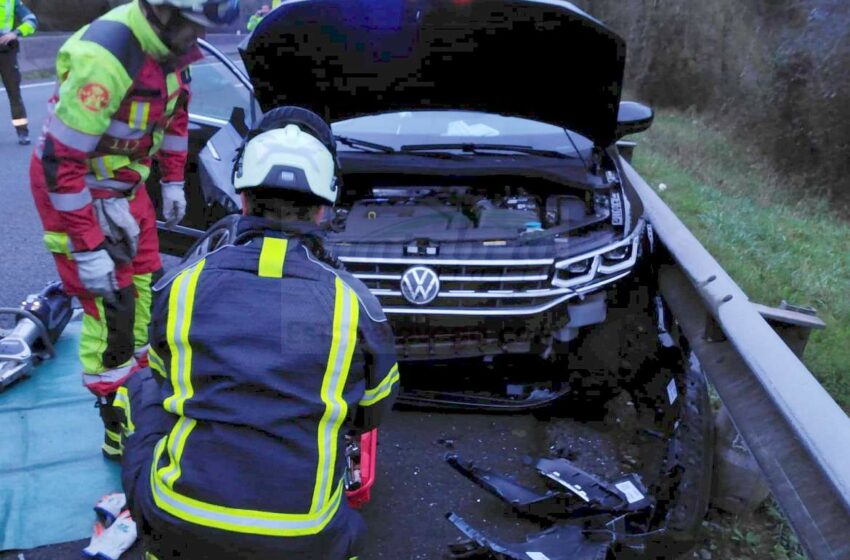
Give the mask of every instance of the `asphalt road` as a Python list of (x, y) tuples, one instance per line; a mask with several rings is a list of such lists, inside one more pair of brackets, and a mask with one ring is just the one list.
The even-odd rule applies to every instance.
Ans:
[[(33, 146), (19, 146), (15, 132), (10, 123), (10, 117), (4, 89), (1, 98), (3, 107), (0, 111), (0, 192), (0, 306), (15, 306), (28, 294), (41, 289), (45, 283), (55, 278), (52, 258), (44, 248), (42, 241), (42, 228), (30, 194), (29, 179), (29, 164)], [(53, 83), (24, 84), (23, 93), (30, 121), (31, 135), (34, 142), (45, 118), (47, 101), (53, 90)]]
[[(377, 482), (373, 490), (373, 501), (363, 510), (371, 531), (369, 550), (362, 558), (403, 558), (430, 559), (443, 557), (446, 545), (459, 535), (444, 518), (446, 511), (458, 511), (470, 521), (487, 520), (485, 527), (495, 525), (517, 537), (535, 527), (523, 527), (499, 504), (452, 471), (442, 460), (449, 448), (440, 440), (451, 440), (451, 450), (490, 462), (495, 468), (514, 471), (524, 456), (540, 447), (540, 426), (531, 416), (497, 417), (477, 415), (455, 415), (396, 412), (382, 430), (380, 439)], [(0, 138), (0, 201), (0, 306), (12, 306), (56, 277), (52, 260), (41, 241), (42, 229), (30, 195), (28, 169), (32, 148), (19, 146), (13, 128), (9, 127)], [(34, 143), (45, 116), (47, 100), (54, 88), (51, 83), (24, 85), (24, 97), (29, 114)], [(23, 552), (28, 559), (46, 559), (79, 558), (83, 541)], [(18, 553), (0, 553), (0, 558), (18, 558)]]

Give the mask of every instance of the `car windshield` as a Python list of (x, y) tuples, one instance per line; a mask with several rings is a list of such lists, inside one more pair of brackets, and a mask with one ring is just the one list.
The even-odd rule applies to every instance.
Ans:
[[(567, 133), (564, 128), (522, 118), (470, 111), (416, 111), (412, 112), (398, 112), (360, 117), (337, 122), (332, 125), (333, 132), (337, 135), (370, 142), (399, 150), (403, 146), (447, 144), (473, 144), (525, 146), (541, 150), (557, 151), (566, 155), (586, 157), (594, 147), (590, 140), (574, 132)], [(341, 146), (342, 151), (356, 148)], [(580, 153), (576, 155), (576, 147)]]

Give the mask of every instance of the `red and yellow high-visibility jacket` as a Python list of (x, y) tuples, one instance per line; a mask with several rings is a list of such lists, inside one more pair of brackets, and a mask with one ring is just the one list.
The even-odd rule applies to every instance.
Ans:
[(189, 64), (201, 58), (199, 48), (180, 58), (174, 56), (146, 20), (138, 0), (111, 11), (74, 34), (60, 49), (57, 59), (58, 88), (49, 105), (49, 115), (34, 157), (40, 159), (51, 204), (59, 213), (74, 251), (95, 249), (104, 240), (91, 205), (92, 198), (123, 196), (148, 178), (153, 156), (158, 159), (163, 182), (183, 182), (188, 145)]

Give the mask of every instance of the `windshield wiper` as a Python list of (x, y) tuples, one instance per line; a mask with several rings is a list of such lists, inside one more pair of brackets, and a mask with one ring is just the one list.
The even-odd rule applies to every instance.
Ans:
[(544, 157), (559, 158), (569, 158), (573, 156), (553, 150), (538, 149), (531, 146), (521, 145), (493, 144), (461, 143), (448, 143), (444, 144), (425, 144), (405, 145), (400, 148), (400, 152), (426, 152), (444, 150), (458, 150), (465, 153), (478, 154), (489, 152), (511, 152)]
[(388, 153), (394, 153), (397, 151), (392, 147), (355, 138), (335, 135), (334, 137), (336, 141), (346, 146), (357, 149), (366, 150), (370, 150), (375, 152)]

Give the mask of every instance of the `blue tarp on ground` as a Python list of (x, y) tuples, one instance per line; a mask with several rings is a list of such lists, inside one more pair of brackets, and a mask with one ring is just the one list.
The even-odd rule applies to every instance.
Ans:
[(0, 393), (0, 550), (23, 549), (80, 539), (89, 536), (95, 519), (92, 507), (103, 494), (120, 490), (120, 471), (118, 465), (103, 458), (100, 451), (103, 435), (103, 428), (91, 394), (81, 384), (81, 368), (76, 354), (81, 322), (76, 320), (70, 323), (57, 344), (57, 357), (36, 368), (30, 378), (21, 380)]

